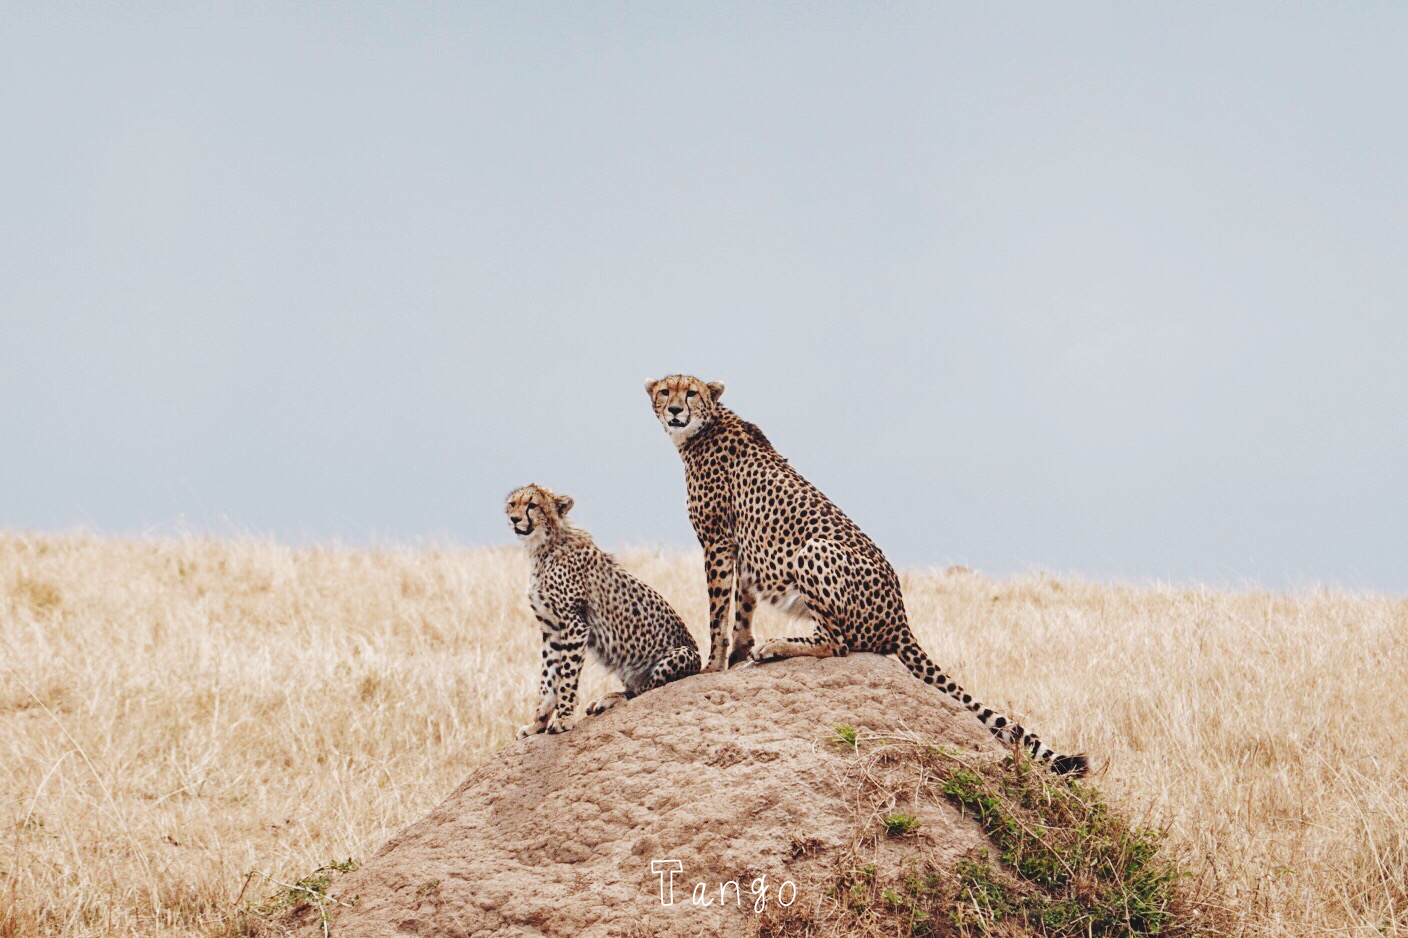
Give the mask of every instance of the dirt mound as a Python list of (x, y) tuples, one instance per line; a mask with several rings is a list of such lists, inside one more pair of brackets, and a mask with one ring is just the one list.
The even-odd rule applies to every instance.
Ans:
[[(880, 732), (912, 732), (962, 750), (1002, 751), (971, 714), (912, 676), (893, 658), (859, 654), (844, 659), (794, 660), (692, 677), (658, 689), (559, 736), (540, 736), (512, 745), (481, 767), (433, 813), (392, 839), (362, 868), (337, 882), (330, 893), (355, 903), (323, 902), (336, 936), (436, 935), (747, 935), (785, 911), (816, 907), (834, 883), (838, 858), (857, 847), (857, 832), (882, 823), (873, 798), (862, 797), (856, 752), (835, 733), (838, 725)], [(901, 850), (951, 865), (959, 856), (988, 844), (979, 825), (946, 805), (939, 812), (929, 805), (918, 828), (898, 841), (881, 837), (872, 851)], [(310, 935), (323, 931), (317, 907), (300, 913)]]
[(1088, 786), (1060, 778), (1022, 757), (1011, 758), (967, 712), (884, 656), (854, 655), (846, 659), (794, 660), (687, 678), (582, 723), (567, 736), (541, 736), (513, 745), (483, 766), (429, 816), (392, 839), (366, 866), (312, 896), (283, 920), (311, 936), (516, 936), (926, 936), (984, 934), (1062, 938), (1113, 935), (1183, 938), (1221, 934), (1222, 904), (1204, 884), (1187, 888), (1185, 875), (1160, 856), (1158, 833), (1131, 827)]

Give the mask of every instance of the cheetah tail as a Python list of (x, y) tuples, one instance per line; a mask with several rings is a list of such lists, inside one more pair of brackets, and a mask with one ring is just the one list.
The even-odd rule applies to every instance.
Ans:
[(1058, 774), (1081, 777), (1088, 772), (1088, 760), (1084, 754), (1068, 755), (1058, 754), (1044, 744), (1035, 734), (1026, 732), (1022, 726), (983, 706), (935, 665), (913, 638), (909, 637), (896, 650), (897, 657), (914, 676), (940, 689), (971, 711), (996, 738), (1008, 744), (1018, 742), (1035, 759), (1044, 763)]

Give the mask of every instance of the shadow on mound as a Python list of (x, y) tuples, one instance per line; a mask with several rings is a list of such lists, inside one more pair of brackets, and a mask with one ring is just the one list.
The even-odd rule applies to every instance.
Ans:
[(795, 660), (692, 677), (648, 693), (561, 736), (535, 736), (498, 752), (430, 815), (397, 835), (362, 867), (260, 930), (343, 936), (688, 936), (699, 935), (1193, 934), (1195, 921), (1211, 922), (1211, 909), (1181, 895), (1175, 871), (1158, 858), (1155, 835), (1127, 828), (1089, 789), (1012, 758), (970, 714), (887, 657), (857, 654), (843, 659)]

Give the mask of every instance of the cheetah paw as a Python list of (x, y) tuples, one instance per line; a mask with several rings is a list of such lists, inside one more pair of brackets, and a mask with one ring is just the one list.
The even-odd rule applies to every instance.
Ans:
[(548, 734), (560, 734), (568, 732), (572, 730), (576, 722), (574, 717), (566, 717), (555, 719), (547, 728)]
[(545, 726), (540, 723), (531, 723), (520, 727), (517, 731), (517, 738), (521, 740), (533, 735), (541, 734), (545, 730)]
[(748, 658), (749, 661), (756, 664), (778, 659), (780, 657), (774, 650), (776, 642), (769, 640), (757, 646), (749, 653)]
[(731, 668), (743, 662), (752, 660), (751, 656), (754, 648), (754, 643), (750, 640), (745, 643), (735, 645), (729, 656), (728, 665)]
[(606, 695), (590, 703), (586, 709), (587, 715), (592, 716), (599, 715), (625, 701), (625, 693), (617, 692)]

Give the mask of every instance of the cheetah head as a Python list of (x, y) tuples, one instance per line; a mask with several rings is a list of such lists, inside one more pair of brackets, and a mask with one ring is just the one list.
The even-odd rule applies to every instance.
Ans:
[(725, 389), (721, 382), (704, 382), (695, 377), (686, 375), (672, 375), (661, 379), (647, 382), (646, 386), (656, 417), (677, 445), (684, 443), (705, 426), (719, 411), (719, 401)]
[(529, 484), (515, 490), (507, 497), (506, 512), (515, 533), (526, 546), (543, 539), (549, 534), (561, 527), (575, 501), (569, 496), (556, 494), (541, 485)]

